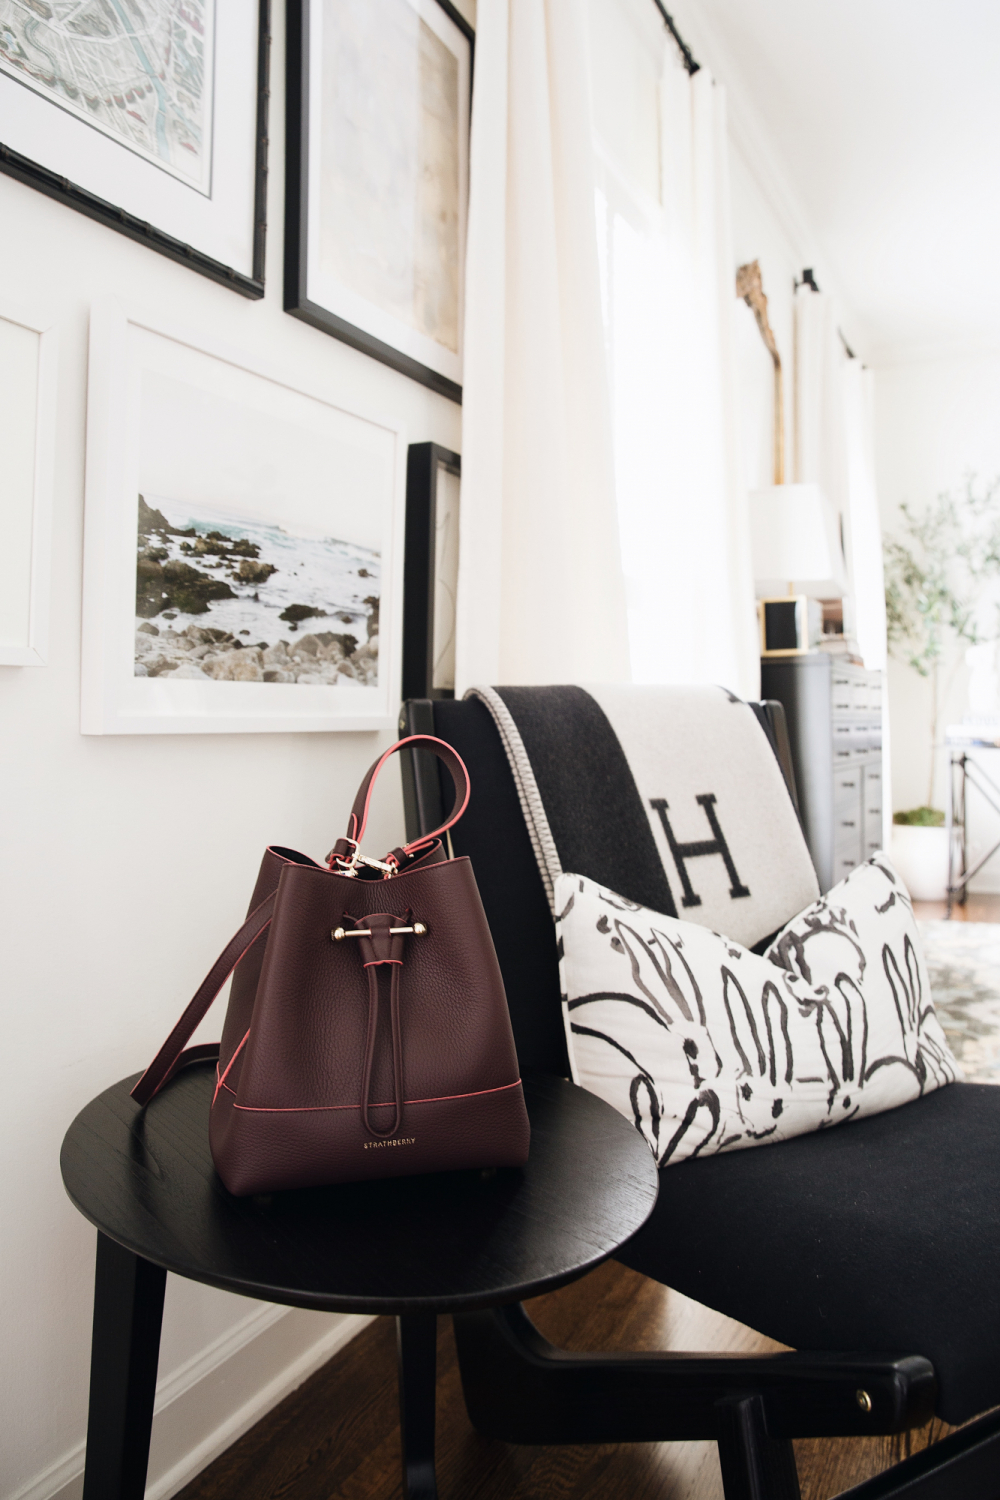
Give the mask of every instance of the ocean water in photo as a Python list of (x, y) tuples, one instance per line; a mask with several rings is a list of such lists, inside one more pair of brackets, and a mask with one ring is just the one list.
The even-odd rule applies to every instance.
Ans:
[(297, 534), (278, 525), (201, 507), (195, 511), (161, 496), (145, 495), (138, 502), (135, 671), (140, 676), (213, 677), (220, 680), (373, 684), (377, 679), (381, 559), (378, 552), (338, 538)]

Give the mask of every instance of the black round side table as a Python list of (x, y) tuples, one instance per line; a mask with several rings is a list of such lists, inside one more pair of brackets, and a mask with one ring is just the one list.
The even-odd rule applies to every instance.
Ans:
[(397, 1317), (404, 1494), (411, 1500), (434, 1500), (435, 1315), (498, 1307), (565, 1284), (606, 1259), (644, 1223), (655, 1203), (658, 1183), (655, 1163), (645, 1141), (621, 1115), (593, 1095), (559, 1078), (534, 1078), (524, 1083), (532, 1134), (529, 1161), (523, 1169), (437, 1174), (239, 1199), (229, 1194), (215, 1173), (207, 1141), (214, 1066), (187, 1068), (142, 1112), (128, 1096), (138, 1074), (104, 1091), (77, 1116), (64, 1139), (60, 1163), (68, 1196), (98, 1231), (84, 1500), (142, 1500), (146, 1478), (166, 1271), (262, 1300), (334, 1312), (389, 1313)]

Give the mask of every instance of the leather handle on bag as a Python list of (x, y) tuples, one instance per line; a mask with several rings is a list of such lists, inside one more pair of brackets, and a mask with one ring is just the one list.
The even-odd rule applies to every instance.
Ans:
[(392, 755), (405, 748), (424, 749), (436, 755), (449, 770), (455, 790), (455, 800), (449, 818), (437, 828), (402, 847), (403, 854), (411, 857), (437, 840), (461, 818), (468, 804), (471, 788), (467, 768), (458, 753), (444, 741), (430, 735), (412, 735), (398, 741), (387, 749), (373, 764), (362, 780), (350, 817), (346, 837), (337, 841), (328, 858), (328, 864), (350, 858), (364, 836), (375, 781), (384, 764)]

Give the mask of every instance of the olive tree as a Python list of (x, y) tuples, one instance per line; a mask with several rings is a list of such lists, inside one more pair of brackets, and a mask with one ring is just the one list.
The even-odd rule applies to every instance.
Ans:
[(942, 493), (919, 515), (905, 501), (900, 507), (903, 518), (901, 535), (885, 538), (884, 547), (888, 644), (893, 655), (931, 682), (932, 755), (927, 803), (932, 804), (941, 699), (941, 670), (948, 647), (963, 643), (970, 646), (1000, 639), (1000, 478), (982, 484), (971, 474), (959, 493)]

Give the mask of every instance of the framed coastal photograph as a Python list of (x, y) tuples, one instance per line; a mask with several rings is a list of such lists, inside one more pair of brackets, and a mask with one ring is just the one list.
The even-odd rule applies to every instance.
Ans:
[(400, 427), (376, 414), (348, 409), (242, 354), (127, 312), (110, 300), (92, 309), (87, 443), (82, 730), (91, 734), (382, 729), (393, 726), (399, 699), (406, 442)]
[(3, 586), (0, 590), (0, 666), (43, 666), (47, 663), (53, 467), (56, 429), (56, 331), (42, 309), (21, 308), (0, 296), (0, 556), (3, 560)]
[(449, 0), (288, 0), (285, 310), (457, 401), (461, 400), (465, 238), (468, 195), (468, 153), (474, 33)]
[(120, 232), (250, 297), (263, 296), (270, 0), (0, 0), (0, 167), (2, 171)]
[(433, 442), (409, 445), (407, 471), (403, 622), (402, 698), (454, 698), (457, 584), (458, 580), (461, 456)]

